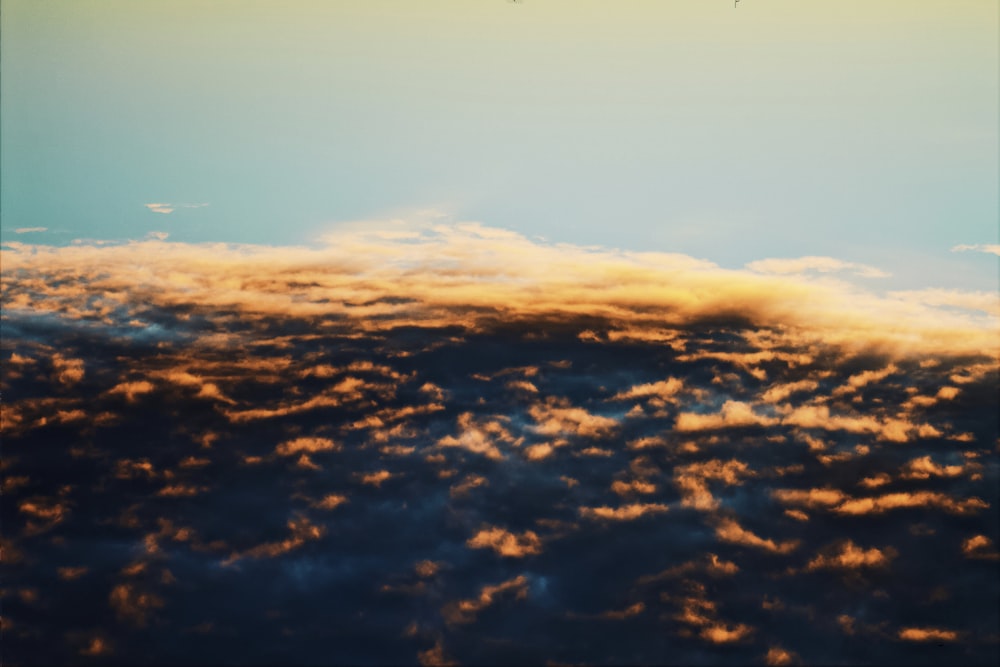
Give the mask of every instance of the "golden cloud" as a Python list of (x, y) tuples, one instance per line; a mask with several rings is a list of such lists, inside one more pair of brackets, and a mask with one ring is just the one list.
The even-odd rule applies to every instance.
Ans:
[(466, 542), (467, 546), (478, 549), (485, 548), (491, 549), (501, 556), (519, 558), (540, 553), (542, 549), (541, 542), (536, 533), (529, 530), (519, 535), (498, 527), (485, 527)]
[[(466, 222), (452, 226), (413, 223), (409, 238), (381, 234), (377, 226), (344, 227), (327, 238), (328, 245), (316, 248), (177, 243), (152, 241), (115, 245), (42, 246), (8, 242), (2, 251), (3, 291), (8, 310), (54, 311), (65, 318), (106, 320), (117, 307), (197, 307), (210, 312), (235, 311), (250, 321), (257, 316), (314, 317), (345, 316), (369, 331), (410, 321), (414, 324), (458, 324), (474, 329), (484, 324), (471, 308), (500, 308), (512, 315), (529, 316), (543, 313), (582, 314), (618, 321), (632, 330), (678, 326), (707, 317), (731, 316), (750, 321), (752, 327), (782, 326), (798, 340), (821, 340), (853, 349), (877, 347), (893, 353), (979, 354), (997, 348), (997, 316), (977, 310), (938, 306), (925, 299), (882, 298), (856, 288), (792, 275), (761, 275), (748, 271), (733, 271), (680, 255), (620, 251), (535, 243), (517, 234)], [(387, 301), (382, 297), (399, 295), (400, 285), (405, 285), (405, 300)]]
[(618, 521), (625, 521), (634, 520), (647, 515), (668, 512), (667, 505), (656, 503), (633, 503), (614, 508), (606, 506), (592, 507), (580, 507), (578, 511), (581, 517), (592, 519)]
[(461, 600), (448, 603), (442, 608), (442, 614), (448, 624), (464, 624), (473, 622), (478, 612), (495, 604), (500, 597), (512, 596), (517, 600), (526, 598), (528, 594), (528, 581), (526, 576), (520, 575), (514, 578), (492, 586), (486, 586), (482, 588), (477, 598)]

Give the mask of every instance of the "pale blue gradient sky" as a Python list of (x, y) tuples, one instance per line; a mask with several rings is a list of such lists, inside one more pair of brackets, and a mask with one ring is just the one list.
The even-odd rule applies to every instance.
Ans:
[[(4, 0), (2, 8), (2, 239), (63, 245), (77, 238), (140, 238), (157, 229), (175, 240), (294, 244), (312, 241), (337, 222), (407, 217), (429, 210), (564, 242), (688, 253), (732, 268), (760, 258), (826, 255), (879, 267), (894, 275), (877, 283), (888, 288), (935, 286), (996, 290), (997, 257), (979, 252), (950, 253), (955, 244), (998, 243), (998, 8), (992, 0), (742, 0), (735, 10), (731, 0), (506, 0), (58, 1)], [(156, 202), (211, 205), (156, 214), (143, 205)], [(14, 229), (33, 227), (49, 231), (17, 234)]]

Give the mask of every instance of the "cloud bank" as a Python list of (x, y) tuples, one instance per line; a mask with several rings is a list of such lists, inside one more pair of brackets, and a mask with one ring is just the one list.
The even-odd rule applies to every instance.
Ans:
[(997, 319), (978, 302), (878, 295), (823, 278), (731, 271), (685, 256), (538, 244), (510, 232), (468, 224), (345, 228), (317, 248), (193, 245), (160, 241), (58, 248), (6, 242), (3, 252), (3, 517), (5, 652), (16, 662), (426, 664), (601, 663), (745, 664), (749, 663), (992, 664), (998, 657), (998, 532)]

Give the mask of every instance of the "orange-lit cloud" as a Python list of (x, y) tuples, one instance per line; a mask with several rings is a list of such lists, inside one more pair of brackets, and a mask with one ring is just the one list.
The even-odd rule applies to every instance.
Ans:
[(716, 536), (722, 541), (747, 546), (777, 554), (787, 554), (796, 549), (801, 543), (797, 540), (789, 540), (781, 542), (762, 538), (752, 532), (741, 527), (734, 519), (722, 518), (717, 523), (715, 529)]
[(778, 419), (757, 414), (750, 405), (744, 402), (729, 400), (724, 403), (719, 413), (702, 414), (691, 412), (683, 412), (678, 415), (675, 427), (677, 431), (695, 431), (750, 426), (768, 426), (777, 423)]
[(926, 642), (930, 641), (941, 642), (957, 641), (958, 637), (958, 632), (948, 629), (929, 627), (907, 627), (900, 630), (898, 634), (899, 639), (907, 641), (920, 642)]
[(300, 548), (309, 541), (318, 540), (325, 534), (325, 529), (312, 523), (305, 517), (299, 517), (288, 521), (287, 525), (290, 535), (282, 541), (261, 544), (242, 552), (236, 552), (232, 554), (224, 561), (222, 565), (229, 565), (243, 558), (261, 559), (266, 558), (274, 558)]
[(478, 549), (486, 548), (491, 549), (501, 556), (519, 558), (540, 553), (542, 549), (541, 542), (536, 533), (530, 530), (520, 534), (516, 534), (499, 527), (487, 527), (482, 529), (466, 542), (467, 546)]
[(969, 558), (991, 560), (1000, 560), (1000, 553), (993, 547), (993, 543), (991, 539), (985, 535), (979, 534), (965, 540), (962, 544), (962, 551), (965, 556)]
[[(122, 295), (126, 304), (152, 304), (167, 308), (182, 303), (212, 311), (237, 310), (249, 318), (257, 315), (316, 316), (344, 315), (371, 329), (406, 322), (477, 324), (465, 308), (502, 304), (516, 313), (580, 313), (618, 318), (632, 327), (678, 325), (706, 316), (739, 315), (759, 326), (778, 324), (794, 328), (794, 335), (822, 338), (835, 346), (878, 345), (903, 351), (980, 352), (995, 348), (996, 316), (935, 306), (924, 300), (881, 297), (839, 284), (819, 282), (795, 275), (769, 275), (722, 269), (710, 263), (678, 255), (606, 250), (536, 243), (518, 234), (471, 223), (413, 225), (414, 237), (402, 239), (380, 234), (377, 226), (342, 228), (322, 248), (281, 248), (149, 241), (118, 245), (35, 246), (10, 242), (3, 249), (4, 290), (11, 308), (59, 312), (68, 317), (107, 318), (109, 311), (88, 297), (107, 294)], [(411, 300), (392, 304), (378, 299), (403, 283)], [(22, 271), (51, 278), (43, 282), (29, 282), (18, 277)]]
[(463, 624), (473, 622), (480, 611), (493, 605), (500, 599), (508, 597), (518, 600), (526, 598), (528, 594), (528, 581), (526, 576), (521, 575), (495, 585), (483, 587), (476, 598), (460, 600), (446, 604), (442, 610), (442, 614), (448, 624)]
[(319, 437), (302, 437), (281, 443), (275, 448), (275, 453), (282, 456), (294, 456), (297, 454), (307, 454), (330, 451), (339, 451), (340, 447), (330, 439)]
[(646, 515), (662, 513), (668, 511), (668, 506), (658, 503), (632, 503), (613, 508), (607, 506), (591, 507), (580, 507), (578, 511), (581, 517), (600, 520), (621, 521), (634, 520)]
[(131, 583), (120, 583), (113, 588), (109, 596), (109, 602), (120, 620), (126, 621), (136, 626), (142, 627), (146, 625), (150, 616), (155, 610), (164, 607), (164, 602), (162, 598)]
[(536, 429), (538, 433), (545, 435), (577, 435), (594, 438), (608, 435), (618, 427), (618, 422), (610, 418), (592, 414), (582, 408), (570, 406), (568, 402), (552, 399), (544, 404), (535, 404), (528, 410), (532, 417), (537, 423)]
[(148, 381), (142, 380), (143, 381), (127, 382), (121, 383), (108, 390), (108, 393), (114, 395), (114, 394), (123, 395), (130, 402), (134, 402), (138, 396), (151, 393), (155, 390), (155, 386)]
[(840, 569), (849, 570), (861, 568), (877, 568), (887, 566), (894, 556), (892, 552), (884, 552), (876, 548), (863, 549), (848, 539), (839, 545), (839, 547), (826, 555), (822, 554), (818, 555), (807, 564), (806, 569), (811, 571), (821, 569)]

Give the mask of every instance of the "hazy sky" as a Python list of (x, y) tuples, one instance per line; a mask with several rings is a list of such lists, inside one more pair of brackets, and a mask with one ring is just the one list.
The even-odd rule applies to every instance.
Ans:
[(65, 244), (77, 238), (124, 239), (162, 230), (171, 240), (295, 244), (310, 243), (339, 222), (443, 215), (564, 242), (686, 253), (733, 268), (763, 258), (820, 255), (873, 265), (892, 273), (880, 283), (888, 288), (929, 286), (996, 290), (997, 258), (989, 253), (950, 251), (957, 244), (997, 244), (998, 194), (998, 6), (992, 0), (742, 0), (735, 9), (731, 0), (506, 0), (46, 1), (4, 0), (2, 16), (2, 208), (4, 241)]

